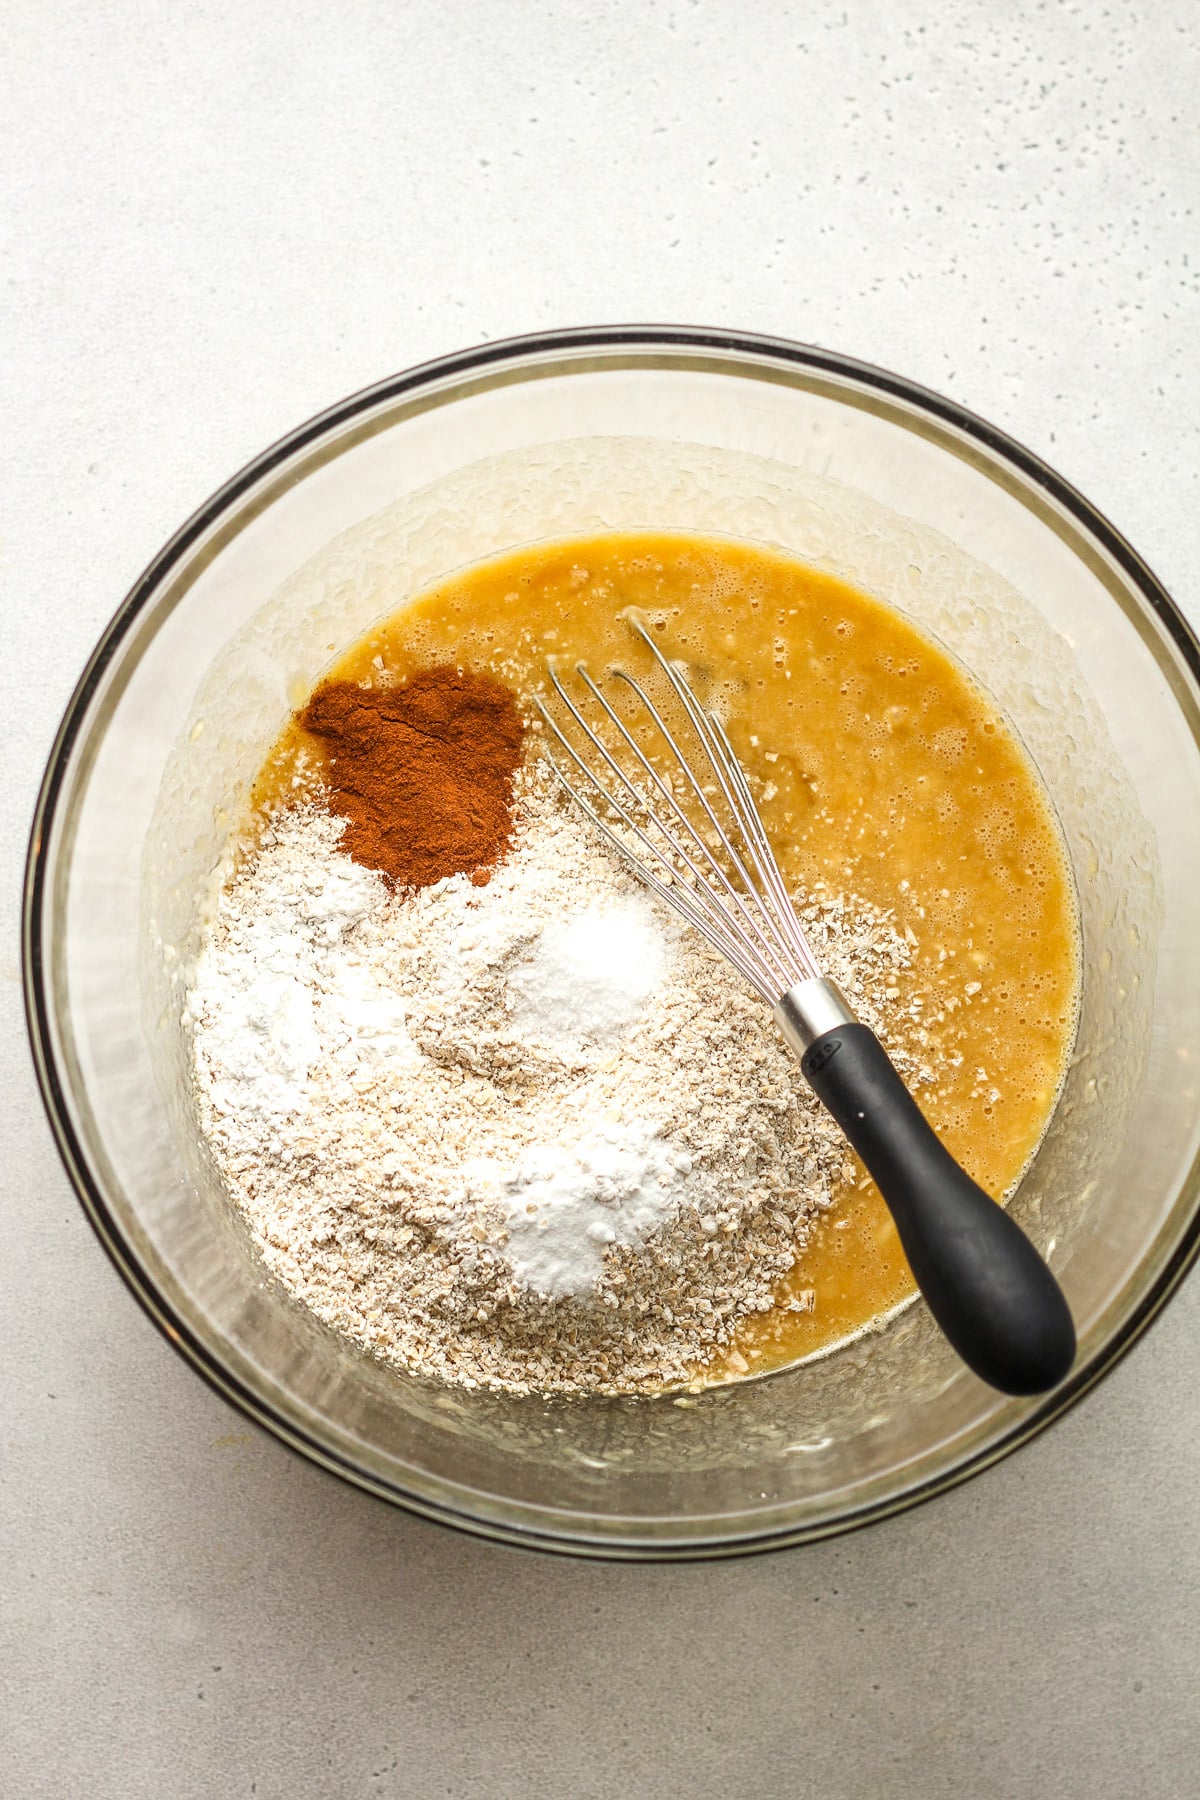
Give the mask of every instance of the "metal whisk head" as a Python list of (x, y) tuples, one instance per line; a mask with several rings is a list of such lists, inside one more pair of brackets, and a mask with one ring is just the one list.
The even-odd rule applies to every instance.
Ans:
[(548, 745), (546, 755), (564, 789), (653, 891), (696, 928), (772, 1006), (795, 984), (819, 977), (820, 971), (802, 931), (743, 770), (717, 717), (700, 703), (678, 667), (663, 654), (633, 609), (625, 615), (631, 629), (653, 655), (680, 706), (687, 750), (639, 681), (625, 670), (613, 669), (612, 676), (633, 691), (664, 752), (669, 777), (660, 771), (582, 663), (574, 670), (582, 691), (574, 698), (552, 664), (548, 667), (550, 691), (535, 702), (567, 768)]

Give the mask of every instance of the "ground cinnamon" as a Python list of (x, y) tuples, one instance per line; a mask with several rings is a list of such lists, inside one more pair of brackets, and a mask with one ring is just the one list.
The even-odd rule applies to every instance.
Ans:
[(330, 808), (347, 819), (340, 846), (360, 864), (383, 873), (399, 887), (421, 887), (456, 873), (468, 873), (478, 886), (485, 884), (511, 839), (513, 778), (522, 754), (523, 727), (511, 691), (488, 677), (442, 666), (421, 671), (401, 686), (372, 689), (344, 681), (329, 681), (317, 689), (298, 721), (325, 746)]

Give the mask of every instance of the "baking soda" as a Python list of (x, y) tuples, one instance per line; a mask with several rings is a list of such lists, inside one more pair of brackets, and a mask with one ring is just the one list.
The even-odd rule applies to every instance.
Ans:
[(507, 983), (514, 1028), (566, 1056), (577, 1054), (586, 1046), (598, 1046), (627, 1032), (642, 1015), (651, 996), (667, 977), (669, 959), (667, 939), (655, 907), (639, 893), (630, 893), (600, 904), (589, 904), (568, 917), (549, 921), (541, 932), (527, 961), (515, 967)]

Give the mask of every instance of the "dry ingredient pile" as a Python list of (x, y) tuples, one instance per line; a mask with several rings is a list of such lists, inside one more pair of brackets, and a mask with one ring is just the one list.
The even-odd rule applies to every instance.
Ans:
[[(543, 764), (527, 757), (512, 696), (492, 681), (435, 668), (394, 689), (318, 690), (303, 721), (328, 751), (324, 783), (271, 817), (225, 890), (190, 992), (197, 1099), (204, 1131), (267, 1264), (323, 1321), (401, 1367), (458, 1383), (519, 1391), (648, 1390), (747, 1371), (733, 1340), (740, 1321), (769, 1310), (812, 1225), (855, 1172), (843, 1140), (774, 1033), (765, 1009), (720, 958), (653, 898), (558, 792)], [(881, 1037), (911, 950), (888, 913), (820, 889), (797, 900), (818, 959)], [(936, 1079), (891, 1045), (910, 1084)]]

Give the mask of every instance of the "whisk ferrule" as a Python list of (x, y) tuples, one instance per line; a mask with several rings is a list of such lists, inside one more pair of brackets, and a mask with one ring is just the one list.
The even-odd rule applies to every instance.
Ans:
[(803, 1056), (815, 1042), (829, 1032), (859, 1022), (839, 986), (829, 978), (813, 978), (797, 983), (786, 991), (773, 1006), (773, 1015), (778, 1028), (785, 1041), (798, 1058)]

